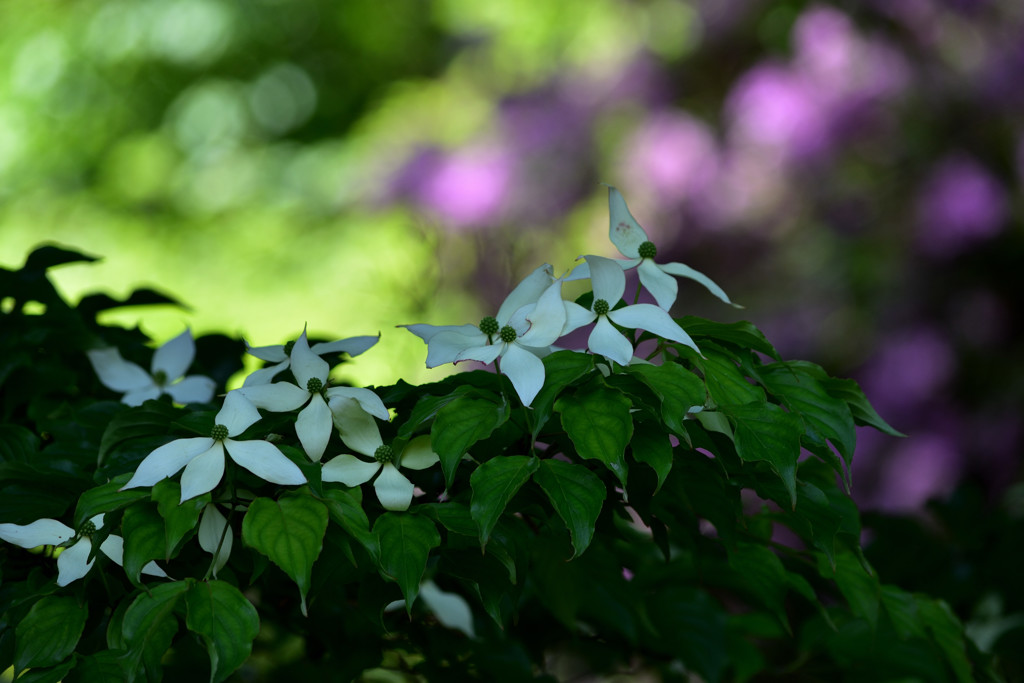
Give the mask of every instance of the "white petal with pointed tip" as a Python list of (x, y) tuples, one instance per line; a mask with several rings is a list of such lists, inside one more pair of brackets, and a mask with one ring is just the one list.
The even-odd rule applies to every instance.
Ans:
[(658, 306), (666, 311), (670, 310), (676, 299), (678, 290), (678, 284), (674, 277), (664, 272), (659, 265), (655, 264), (651, 259), (643, 259), (638, 268), (640, 282), (654, 298)]
[(622, 365), (627, 365), (633, 354), (633, 348), (631, 344), (608, 320), (606, 316), (599, 316), (597, 322), (588, 339), (588, 348), (594, 353), (601, 355)]
[(621, 267), (615, 260), (589, 254), (586, 258), (591, 270), (591, 280), (594, 300), (604, 299), (612, 308), (621, 299), (625, 289), (625, 275)]
[(441, 623), (448, 628), (459, 630), (471, 638), (475, 637), (472, 611), (465, 599), (456, 593), (442, 591), (431, 581), (425, 581), (420, 586), (419, 595)]
[(299, 387), (288, 382), (276, 382), (269, 384), (258, 384), (250, 386), (244, 386), (229, 393), (228, 396), (237, 392), (250, 402), (253, 406), (274, 412), (288, 412), (299, 408), (309, 400), (310, 394), (305, 387)]
[(438, 326), (427, 324), (408, 324), (396, 326), (406, 329), (429, 344), (434, 337), (443, 332), (454, 332), (468, 336), (471, 336), (480, 334), (479, 328), (475, 325), (469, 324), (459, 326), (453, 325), (446, 325)]
[(579, 305), (574, 302), (564, 301), (564, 306), (566, 313), (566, 323), (560, 335), (565, 335), (577, 329), (593, 322), (598, 317), (594, 312)]
[(233, 535), (227, 527), (227, 521), (214, 504), (210, 503), (204, 508), (198, 531), (198, 539), (201, 548), (215, 557), (213, 568), (213, 574), (216, 579), (217, 572), (226, 564), (229, 558), (233, 544)]
[(542, 361), (535, 355), (516, 344), (511, 344), (503, 357), (501, 367), (502, 373), (508, 376), (521, 400), (525, 406), (529, 406), (543, 386), (545, 378), (545, 369)]
[(613, 311), (609, 315), (612, 321), (624, 327), (645, 330), (669, 340), (678, 342), (689, 346), (699, 353), (699, 349), (688, 334), (662, 309), (652, 304), (638, 304)]
[(0, 523), (0, 539), (23, 548), (30, 549), (45, 545), (58, 545), (72, 538), (75, 534), (74, 530), (56, 520), (50, 519), (40, 519), (25, 525), (19, 525), (11, 523)]
[(640, 245), (649, 240), (646, 233), (630, 212), (622, 195), (616, 188), (609, 186), (609, 214), (610, 218), (609, 237), (622, 254), (630, 258), (636, 258), (639, 254), (638, 250)]
[(535, 303), (542, 294), (551, 285), (553, 278), (553, 267), (548, 264), (543, 264), (520, 282), (506, 298), (500, 307), (495, 318), (501, 326), (505, 325), (513, 313), (524, 305)]
[(152, 378), (145, 370), (136, 364), (124, 360), (116, 347), (88, 350), (87, 355), (101, 383), (113, 390), (119, 392), (128, 392), (152, 385)]
[(139, 465), (132, 477), (121, 489), (126, 489), (145, 486), (151, 486), (160, 481), (175, 474), (196, 457), (212, 448), (216, 442), (211, 437), (195, 437), (175, 440), (152, 451)]
[(215, 423), (227, 427), (229, 436), (236, 436), (260, 419), (259, 413), (255, 406), (238, 389), (227, 393), (222, 408), (215, 417)]
[(326, 385), (328, 375), (330, 368), (327, 362), (311, 351), (304, 331), (294, 345), (290, 357), (292, 371), (300, 388), (308, 388), (308, 383), (310, 379), (316, 378), (320, 380), (322, 385)]
[(530, 324), (529, 331), (518, 340), (522, 345), (540, 347), (549, 346), (560, 336), (566, 320), (567, 313), (561, 293), (562, 283), (558, 281), (548, 287), (539, 299), (536, 305), (526, 316)]
[(295, 431), (306, 453), (313, 462), (320, 462), (330, 437), (332, 428), (332, 414), (327, 404), (320, 394), (314, 394), (311, 398), (310, 402), (298, 415), (295, 425)]
[(414, 493), (414, 485), (391, 463), (382, 465), (380, 474), (374, 481), (373, 485), (378, 498), (385, 509), (395, 511), (403, 511), (408, 509)]
[(84, 538), (65, 550), (57, 557), (58, 574), (57, 585), (63, 587), (78, 579), (82, 578), (89, 570), (93, 563), (87, 560), (92, 550), (91, 541)]
[(455, 362), (459, 354), (466, 349), (484, 345), (488, 343), (488, 337), (475, 326), (471, 326), (474, 333), (468, 334), (458, 330), (443, 331), (433, 336), (428, 343), (428, 353), (425, 366), (432, 368), (443, 364)]
[[(100, 550), (110, 559), (120, 566), (123, 566), (123, 538), (116, 535), (109, 535), (100, 546)], [(141, 573), (155, 576), (163, 578), (169, 578), (167, 574), (154, 562), (150, 561), (141, 568)]]
[(211, 448), (192, 459), (186, 466), (181, 478), (181, 502), (210, 491), (218, 485), (223, 476), (225, 464), (224, 457), (224, 447), (222, 443), (216, 440)]
[(284, 351), (284, 345), (273, 345), (258, 347), (252, 347), (245, 341), (247, 353), (266, 362), (277, 363), (289, 360)]
[(306, 479), (299, 468), (276, 447), (267, 441), (236, 441), (229, 439), (224, 442), (226, 450), (234, 462), (264, 480), (273, 483), (284, 485), (300, 485), (306, 483)]
[(256, 370), (246, 377), (243, 383), (243, 388), (253, 386), (271, 383), (276, 376), (290, 366), (290, 360), (286, 360), (273, 365)]
[(732, 302), (722, 288), (717, 285), (714, 281), (702, 273), (684, 264), (678, 263), (667, 263), (659, 266), (661, 270), (669, 274), (687, 278), (695, 281), (701, 284), (706, 288), (715, 296), (724, 302), (738, 308), (743, 308)]
[(365, 412), (355, 399), (344, 397), (331, 398), (329, 405), (342, 440), (347, 446), (359, 453), (372, 457), (382, 442), (379, 430), (373, 417)]
[(322, 472), (322, 481), (329, 482), (339, 482), (351, 487), (360, 485), (370, 480), (381, 467), (380, 463), (363, 461), (350, 454), (340, 454), (323, 465)]
[(156, 384), (151, 382), (148, 386), (130, 391), (122, 397), (121, 402), (129, 406), (134, 407), (142, 405), (146, 400), (155, 399), (161, 395), (162, 391)]
[(496, 343), (477, 347), (471, 347), (464, 350), (456, 358), (455, 362), (473, 360), (487, 364), (492, 363), (507, 350), (508, 344), (500, 341)]
[(157, 349), (154, 353), (151, 363), (152, 374), (156, 375), (160, 370), (165, 374), (167, 381), (172, 381), (184, 376), (194, 359), (195, 355), (195, 344), (190, 329), (186, 330)]
[(426, 469), (439, 462), (439, 456), (431, 450), (431, 440), (429, 435), (422, 435), (410, 441), (402, 453), (399, 462), (399, 467), (420, 470)]
[(170, 395), (175, 402), (184, 404), (195, 403), (207, 403), (212, 399), (216, 386), (213, 380), (204, 376), (188, 376), (181, 381), (166, 388), (166, 392)]
[(366, 388), (354, 387), (332, 387), (326, 391), (329, 400), (336, 397), (347, 398), (355, 400), (364, 411), (380, 419), (388, 421), (390, 417), (388, 410), (381, 399), (372, 391)]
[(376, 336), (360, 336), (348, 338), (331, 342), (322, 342), (315, 344), (311, 347), (312, 352), (321, 356), (328, 354), (335, 354), (346, 353), (350, 356), (354, 357), (363, 353), (376, 344), (380, 338), (380, 333)]

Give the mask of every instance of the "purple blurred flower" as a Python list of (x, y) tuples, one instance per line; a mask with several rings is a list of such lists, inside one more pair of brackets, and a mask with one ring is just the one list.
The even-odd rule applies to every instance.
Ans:
[(641, 124), (626, 143), (625, 160), (626, 175), (637, 184), (651, 188), (661, 202), (672, 203), (700, 197), (713, 185), (719, 166), (717, 145), (708, 126), (683, 112), (662, 111), (653, 114)]
[(950, 379), (954, 371), (955, 358), (952, 350), (942, 334), (932, 328), (920, 328), (892, 336), (881, 344), (879, 352), (862, 374), (862, 386), (877, 410), (889, 420), (912, 415), (921, 410), (922, 405), (932, 400)]
[(919, 511), (929, 499), (945, 496), (952, 492), (958, 481), (962, 468), (962, 458), (954, 441), (944, 435), (936, 433), (916, 434), (905, 441), (885, 458), (873, 496), (863, 504), (890, 513), (903, 513)]
[(917, 242), (923, 252), (936, 257), (948, 257), (975, 243), (992, 238), (1002, 230), (1007, 216), (1007, 198), (1003, 188), (984, 167), (972, 159), (962, 155), (947, 158), (936, 167), (919, 194), (916, 210)]

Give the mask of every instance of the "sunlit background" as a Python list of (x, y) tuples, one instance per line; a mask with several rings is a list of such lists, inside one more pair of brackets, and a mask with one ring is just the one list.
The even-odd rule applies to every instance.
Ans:
[(189, 325), (197, 335), (218, 330), (263, 345), (292, 340), (307, 323), (312, 335), (329, 339), (382, 332), (381, 344), (349, 366), (352, 380), (373, 384), (437, 379), (441, 371), (425, 370), (423, 342), (394, 326), (403, 323), (463, 324), (492, 313), (516, 281), (546, 260), (562, 272), (582, 253), (615, 254), (607, 240), (606, 182), (620, 188), (666, 260), (681, 260), (713, 277), (746, 311), (733, 311), (696, 286), (683, 284), (675, 313), (755, 322), (787, 358), (810, 358), (834, 374), (857, 377), (884, 417), (912, 437), (902, 441), (863, 432), (854, 475), (854, 496), (871, 508), (908, 512), (970, 477), (998, 490), (1019, 475), (1024, 359), (1020, 343), (1022, 275), (1021, 182), (1024, 165), (1024, 4), (1011, 0), (888, 0), (822, 3), (742, 0), (433, 0), (78, 0), (74, 2), (0, 2), (0, 265), (19, 266), (33, 245), (48, 239), (104, 258), (101, 263), (59, 269), (58, 284), (71, 299), (99, 289), (120, 297), (143, 284), (167, 292), (190, 307), (121, 311), (115, 319), (165, 341)]

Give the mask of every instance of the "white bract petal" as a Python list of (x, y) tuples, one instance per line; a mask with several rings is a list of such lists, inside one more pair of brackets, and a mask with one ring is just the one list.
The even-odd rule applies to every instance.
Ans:
[(204, 376), (189, 376), (176, 383), (166, 387), (165, 390), (176, 403), (208, 403), (212, 398), (217, 384), (211, 379)]
[(148, 387), (153, 384), (151, 376), (137, 364), (124, 360), (116, 347), (88, 350), (87, 355), (101, 383), (114, 391), (121, 392), (128, 392)]
[(536, 305), (527, 312), (525, 317), (530, 324), (529, 330), (516, 341), (526, 346), (541, 347), (549, 346), (561, 336), (561, 332), (565, 325), (567, 314), (561, 293), (562, 281), (556, 281), (547, 288), (538, 300)]
[(229, 393), (228, 396), (237, 393), (246, 398), (253, 406), (274, 412), (288, 412), (298, 409), (309, 400), (310, 394), (306, 388), (297, 386), (288, 382), (277, 382), (269, 384), (257, 384), (249, 386), (244, 386)]
[[(426, 367), (431, 368), (444, 364), (455, 362), (459, 354), (466, 349), (483, 345), (488, 343), (488, 336), (480, 332), (478, 326), (468, 325), (460, 329), (444, 330), (432, 336), (428, 342), (428, 353), (426, 361)], [(464, 328), (469, 328), (469, 332)]]
[(335, 425), (339, 430), (342, 441), (350, 448), (361, 454), (373, 457), (377, 448), (383, 444), (379, 430), (373, 417), (364, 411), (360, 405), (355, 399), (344, 397), (335, 397), (330, 400), (329, 406), (333, 415)]
[(152, 382), (150, 384), (142, 388), (129, 391), (122, 397), (121, 402), (129, 406), (134, 407), (142, 405), (147, 400), (156, 399), (163, 393), (162, 389)]
[(420, 585), (419, 595), (441, 623), (447, 627), (461, 631), (471, 638), (475, 637), (472, 611), (465, 599), (456, 593), (442, 591), (431, 581), (426, 581)]
[(358, 486), (370, 480), (381, 468), (381, 464), (377, 462), (366, 462), (350, 454), (341, 454), (325, 463), (322, 469), (322, 482), (339, 482), (351, 487)]
[(566, 313), (566, 322), (560, 336), (563, 336), (577, 329), (593, 322), (598, 316), (591, 310), (585, 308), (573, 302), (565, 301), (564, 306)]
[(243, 388), (271, 383), (276, 376), (289, 367), (290, 361), (286, 360), (273, 365), (259, 369), (247, 376), (243, 382)]
[(424, 435), (414, 439), (407, 444), (398, 461), (400, 467), (416, 470), (421, 470), (426, 469), (439, 462), (439, 456), (431, 450), (431, 440), (429, 435)]
[(661, 270), (668, 274), (687, 278), (695, 281), (701, 284), (706, 288), (715, 296), (724, 302), (738, 308), (743, 307), (733, 303), (722, 289), (712, 280), (702, 273), (684, 264), (678, 263), (666, 263), (659, 266)]
[(354, 357), (363, 353), (376, 344), (380, 338), (380, 333), (376, 336), (360, 336), (339, 340), (332, 342), (322, 342), (315, 344), (311, 347), (312, 352), (320, 356), (328, 354), (335, 354), (346, 353), (350, 356)]
[(269, 482), (284, 485), (300, 485), (308, 482), (299, 468), (276, 447), (267, 441), (237, 441), (227, 438), (224, 442), (225, 448), (233, 461), (262, 479)]
[(226, 563), (229, 558), (233, 544), (233, 536), (225, 518), (213, 503), (205, 505), (197, 533), (200, 546), (203, 550), (214, 556), (213, 573), (215, 579), (218, 572)]
[(495, 318), (501, 326), (505, 325), (515, 311), (526, 305), (535, 303), (554, 280), (553, 267), (548, 264), (543, 264), (520, 282), (506, 298), (500, 307)]
[(57, 520), (49, 519), (41, 519), (32, 522), (27, 525), (19, 525), (11, 523), (0, 523), (0, 539), (26, 549), (30, 549), (46, 545), (59, 545), (74, 537), (75, 531)]
[(197, 456), (211, 449), (216, 442), (210, 437), (196, 437), (194, 438), (178, 439), (155, 449), (141, 462), (132, 477), (121, 489), (126, 489), (144, 486), (151, 486), (163, 479), (174, 475)]
[(309, 349), (305, 329), (293, 346), (290, 358), (292, 371), (299, 387), (308, 389), (310, 380), (315, 378), (320, 381), (321, 387), (326, 386), (330, 365)]
[(640, 282), (653, 296), (659, 307), (667, 311), (671, 308), (676, 299), (678, 291), (678, 284), (674, 277), (664, 272), (661, 266), (655, 264), (652, 259), (643, 259), (637, 268)]
[(181, 494), (180, 503), (214, 489), (220, 482), (223, 477), (225, 465), (223, 443), (216, 440), (211, 448), (195, 457), (186, 465), (181, 478)]
[(589, 255), (585, 257), (590, 267), (594, 300), (605, 300), (612, 308), (622, 298), (626, 285), (625, 275), (621, 267), (615, 260), (593, 255)]
[(65, 550), (57, 557), (58, 574), (57, 585), (63, 587), (84, 576), (91, 569), (93, 562), (88, 559), (92, 549), (91, 541), (87, 538), (83, 538)]
[(389, 412), (381, 399), (372, 391), (366, 388), (352, 387), (331, 387), (326, 393), (329, 400), (336, 398), (346, 398), (355, 400), (364, 411), (378, 418), (386, 421), (390, 419)]
[[(110, 559), (120, 566), (123, 566), (123, 538), (116, 535), (109, 535), (100, 546), (100, 550)], [(169, 578), (167, 574), (154, 562), (150, 561), (141, 568), (141, 573), (164, 578)]]
[(415, 487), (392, 463), (385, 463), (381, 468), (380, 474), (374, 481), (373, 485), (378, 498), (384, 508), (393, 511), (406, 511), (411, 503)]
[(543, 386), (545, 378), (545, 370), (543, 362), (535, 355), (517, 344), (511, 344), (503, 355), (501, 369), (502, 373), (508, 376), (521, 400), (525, 406), (529, 406)]
[(487, 364), (493, 363), (497, 358), (501, 357), (507, 349), (509, 345), (500, 341), (496, 343), (467, 348), (460, 353), (454, 362), (473, 360)]
[(700, 354), (700, 350), (689, 335), (662, 309), (651, 304), (638, 304), (609, 312), (608, 316), (615, 323), (628, 328), (646, 330), (663, 338), (689, 346)]
[(288, 361), (288, 357), (284, 350), (286, 348), (282, 345), (274, 345), (258, 347), (251, 347), (247, 341), (245, 343), (247, 353), (266, 362), (279, 363)]
[(215, 424), (223, 426), (227, 428), (229, 436), (236, 436), (260, 419), (259, 412), (240, 390), (235, 390), (228, 393), (221, 409), (215, 417)]
[(610, 239), (624, 256), (635, 259), (639, 254), (639, 246), (645, 242), (649, 241), (647, 234), (631, 214), (622, 195), (616, 188), (609, 186), (609, 208), (610, 222), (609, 235)]
[(311, 398), (309, 404), (298, 415), (295, 425), (295, 431), (303, 448), (312, 461), (320, 462), (330, 437), (332, 428), (332, 414), (327, 404), (320, 394), (314, 394)]
[(633, 347), (629, 340), (618, 331), (611, 323), (606, 316), (599, 316), (588, 340), (588, 348), (594, 353), (601, 355), (622, 365), (627, 365), (633, 354)]
[(151, 363), (151, 369), (154, 376), (162, 372), (167, 383), (184, 376), (194, 359), (195, 355), (195, 344), (190, 330), (186, 328), (181, 334), (165, 343), (155, 351)]

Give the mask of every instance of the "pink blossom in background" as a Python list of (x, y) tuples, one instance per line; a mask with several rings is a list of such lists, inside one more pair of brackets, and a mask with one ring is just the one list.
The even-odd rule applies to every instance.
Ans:
[(717, 144), (708, 126), (684, 112), (665, 110), (653, 114), (641, 123), (631, 136), (626, 139), (623, 162), (627, 176), (638, 185), (650, 189), (662, 204), (674, 205), (682, 202), (700, 198), (714, 183), (719, 165)]
[(955, 355), (946, 339), (939, 331), (929, 328), (920, 328), (899, 333), (879, 343), (879, 350), (861, 374), (862, 387), (880, 414), (890, 420), (920, 413), (923, 406), (934, 400), (951, 379), (954, 371)]
[(917, 232), (916, 241), (921, 251), (929, 255), (942, 258), (953, 256), (963, 249), (996, 236), (1004, 228), (1008, 210), (1005, 190), (983, 166), (967, 156), (959, 155), (944, 159), (933, 171), (921, 190), (917, 200), (916, 213)]
[(878, 482), (872, 494), (863, 504), (888, 513), (906, 513), (920, 511), (929, 499), (947, 497), (956, 486), (963, 466), (963, 459), (955, 443), (946, 436), (935, 433), (922, 433), (907, 439), (885, 456), (880, 469)]

